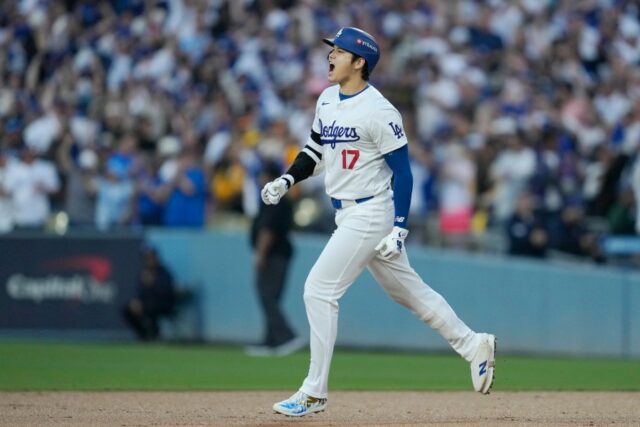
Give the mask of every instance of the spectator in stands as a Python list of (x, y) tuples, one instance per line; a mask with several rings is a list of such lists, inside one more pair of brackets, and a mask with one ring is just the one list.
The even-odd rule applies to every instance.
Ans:
[(548, 236), (541, 218), (535, 211), (534, 200), (530, 193), (526, 191), (521, 191), (517, 196), (515, 209), (507, 224), (507, 233), (509, 241), (509, 246), (508, 253), (512, 255), (525, 256), (541, 258), (545, 257), (548, 246)]
[(164, 212), (163, 221), (164, 225), (174, 227), (201, 227), (205, 225), (206, 189), (204, 172), (198, 162), (196, 153), (194, 149), (185, 149), (180, 156), (175, 174), (168, 182), (164, 182), (159, 190), (160, 194), (159, 199), (164, 201)]
[(4, 183), (4, 191), (10, 197), (13, 213), (13, 218), (16, 229), (31, 230), (43, 230), (50, 215), (51, 211), (50, 197), (60, 189), (60, 181), (54, 164), (38, 156), (37, 152), (32, 147), (24, 145), (20, 152), (20, 158), (9, 163), (5, 172)]
[(522, 137), (518, 132), (516, 122), (510, 118), (496, 119), (492, 124), (492, 132), (498, 144), (502, 144), (502, 148), (491, 165), (490, 172), (493, 183), (493, 218), (496, 224), (504, 224), (513, 215), (515, 202), (519, 193), (525, 189), (535, 170), (536, 162), (535, 154), (531, 148), (526, 145)]
[(633, 190), (630, 188), (626, 188), (620, 193), (608, 212), (607, 217), (611, 234), (622, 235), (631, 235), (635, 234), (636, 206)]
[(598, 157), (602, 158), (602, 168), (598, 190), (590, 205), (590, 214), (605, 218), (617, 199), (621, 182), (624, 178), (623, 174), (630, 163), (629, 156), (623, 153), (617, 153), (608, 146), (597, 150), (598, 153), (603, 153)]
[(4, 149), (0, 147), (0, 234), (8, 232), (13, 229), (13, 210), (10, 196), (5, 188), (6, 172), (9, 167), (9, 164), (12, 160)]
[(440, 189), (439, 200), (439, 210), (440, 228), (445, 246), (460, 248), (469, 248), (469, 235), (471, 231), (471, 222), (475, 202), (476, 182), (476, 169), (465, 147), (459, 142), (451, 142), (446, 148), (443, 162), (441, 166), (439, 185)]
[(42, 155), (48, 153), (53, 143), (61, 134), (66, 123), (64, 112), (68, 111), (68, 107), (59, 101), (56, 101), (50, 111), (45, 111), (43, 115), (29, 123), (25, 128), (23, 134), (25, 144), (35, 153)]
[(117, 171), (121, 179), (131, 180), (136, 172), (136, 168), (139, 167), (139, 155), (138, 140), (133, 134), (126, 134), (118, 140), (116, 149), (108, 156), (107, 163), (112, 170)]
[(211, 190), (217, 206), (223, 210), (241, 213), (243, 212), (243, 191), (246, 173), (245, 169), (241, 161), (241, 154), (242, 148), (239, 141), (235, 141), (230, 144), (220, 160), (213, 168), (213, 175), (211, 183)]
[(162, 262), (156, 250), (145, 245), (141, 252), (141, 269), (138, 275), (136, 286), (136, 294), (125, 306), (122, 310), (123, 317), (135, 333), (138, 339), (146, 341), (158, 340), (160, 332), (159, 323), (160, 318), (171, 314), (175, 304), (175, 294), (174, 281), (172, 275)]
[(565, 253), (580, 256), (592, 255), (592, 247), (595, 242), (595, 236), (588, 232), (585, 226), (585, 219), (582, 207), (578, 204), (570, 204), (563, 207), (556, 227), (552, 229), (548, 228), (550, 235), (550, 246), (555, 249)]
[(136, 203), (136, 222), (144, 226), (160, 226), (163, 222), (164, 208), (163, 204), (158, 195), (163, 181), (159, 176), (155, 159), (151, 155), (143, 154), (140, 159), (140, 166), (136, 172), (135, 181)]
[(65, 190), (64, 207), (68, 217), (70, 227), (95, 227), (96, 196), (98, 188), (98, 174), (99, 160), (97, 152), (91, 148), (85, 148), (78, 152), (73, 159), (72, 150), (77, 150), (70, 135), (66, 135), (59, 144), (57, 158), (60, 171), (65, 177)]
[(107, 161), (106, 169), (103, 176), (99, 176), (97, 183), (97, 189), (95, 219), (96, 226), (99, 230), (104, 231), (114, 228), (124, 227), (130, 224), (133, 216), (133, 207), (134, 187), (132, 181), (128, 175), (128, 165), (118, 160)]

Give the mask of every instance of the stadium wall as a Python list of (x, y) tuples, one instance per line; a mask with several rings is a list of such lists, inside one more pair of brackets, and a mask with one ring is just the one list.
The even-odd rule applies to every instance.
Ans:
[[(413, 267), (425, 281), (445, 297), (464, 321), (475, 330), (498, 334), (500, 350), (513, 353), (576, 355), (615, 357), (640, 357), (640, 274), (636, 271), (592, 265), (580, 265), (444, 251), (409, 245), (409, 254)], [(262, 332), (262, 316), (253, 286), (252, 256), (246, 232), (213, 232), (155, 229), (148, 232), (147, 239), (156, 246), (179, 280), (195, 289), (198, 296), (197, 309), (201, 317), (199, 332), (204, 340), (242, 343), (259, 342)], [(366, 271), (341, 300), (338, 345), (361, 347), (394, 348), (413, 350), (449, 351), (448, 344), (436, 333), (414, 318), (412, 314), (389, 299)], [(292, 323), (301, 335), (309, 337), (302, 296), (305, 277), (328, 238), (297, 233), (294, 240), (296, 252), (291, 268), (283, 306)]]

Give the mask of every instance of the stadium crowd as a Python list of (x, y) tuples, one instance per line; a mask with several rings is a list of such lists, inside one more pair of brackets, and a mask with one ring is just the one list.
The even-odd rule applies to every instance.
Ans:
[[(361, 2), (304, 0), (21, 0), (0, 3), (0, 231), (43, 228), (62, 212), (71, 227), (105, 230), (143, 226), (207, 227), (231, 213), (245, 218), (256, 214), (258, 203), (257, 177), (265, 160), (277, 161), (285, 168), (309, 136), (317, 96), (326, 86), (328, 47), (319, 41), (346, 25), (369, 30), (381, 45), (382, 57), (370, 80), (401, 110), (410, 142), (414, 180), (411, 226), (414, 241), (476, 249), (487, 235), (498, 235), (507, 242), (505, 250), (513, 254), (544, 257), (552, 250), (600, 260), (599, 237), (606, 234), (634, 235), (640, 230), (640, 155), (640, 6), (632, 0), (457, 0), (366, 0)], [(327, 227), (332, 211), (319, 182), (311, 179), (294, 192), (299, 227)]]

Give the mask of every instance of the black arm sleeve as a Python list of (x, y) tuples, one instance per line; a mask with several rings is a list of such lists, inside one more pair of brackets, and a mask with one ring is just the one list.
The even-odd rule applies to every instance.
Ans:
[[(297, 156), (286, 174), (283, 176), (289, 185), (289, 188), (295, 183), (299, 182), (307, 178), (313, 174), (315, 167), (322, 159), (322, 146), (320, 134), (312, 130), (309, 140), (301, 152)], [(291, 180), (286, 176), (289, 175), (295, 182), (288, 182)]]
[(286, 173), (290, 175), (294, 178), (294, 182), (297, 183), (307, 178), (312, 175), (316, 165), (316, 163), (308, 154), (303, 151), (300, 151), (294, 161)]

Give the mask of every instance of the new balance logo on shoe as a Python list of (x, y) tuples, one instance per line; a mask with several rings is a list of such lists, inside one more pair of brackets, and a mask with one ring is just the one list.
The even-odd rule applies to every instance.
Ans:
[(487, 362), (489, 362), (485, 360), (485, 361), (479, 364), (480, 372), (479, 370), (479, 375), (481, 376), (485, 374), (486, 374), (486, 370)]
[(483, 394), (488, 394), (493, 384), (495, 368), (495, 361), (496, 339), (493, 334), (478, 334), (479, 342), (478, 348), (475, 355), (471, 361), (471, 370), (472, 382), (475, 390)]

